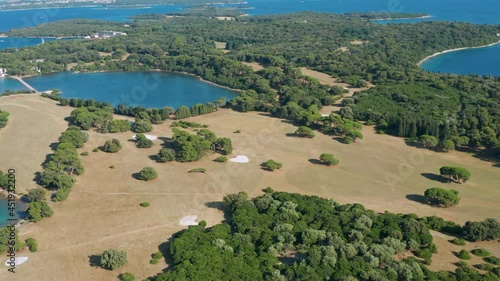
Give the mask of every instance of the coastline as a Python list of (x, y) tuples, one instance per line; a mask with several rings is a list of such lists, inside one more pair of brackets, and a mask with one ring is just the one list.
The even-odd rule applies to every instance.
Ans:
[(495, 45), (500, 44), (500, 39), (499, 41), (489, 44), (480, 46), (470, 47), (464, 47), (451, 49), (435, 53), (426, 57), (419, 62), (418, 61), (417, 66), (421, 67), (422, 64), (432, 58), (440, 55), (452, 52), (463, 50), (472, 49), (485, 48), (490, 47)]
[(368, 20), (371, 21), (378, 21), (387, 20), (385, 21), (394, 20), (404, 20), (421, 19), (430, 18), (434, 17), (430, 15), (427, 15), (418, 17), (402, 18), (388, 18), (372, 19)]

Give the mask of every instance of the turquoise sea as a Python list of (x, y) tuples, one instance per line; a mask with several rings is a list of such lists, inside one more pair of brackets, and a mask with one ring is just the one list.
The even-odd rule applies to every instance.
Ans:
[[(40, 44), (43, 42), (48, 42), (58, 40), (58, 39), (54, 38), (18, 38), (4, 37), (0, 37), (0, 50), (10, 48), (18, 48), (32, 46)], [(61, 40), (67, 40), (65, 39), (60, 39)]]
[(91, 99), (108, 102), (115, 106), (119, 104), (160, 108), (166, 106), (177, 108), (182, 105), (191, 106), (197, 103), (204, 103), (213, 101), (223, 97), (229, 99), (237, 96), (237, 92), (213, 85), (202, 81), (193, 76), (181, 74), (158, 72), (116, 72), (82, 73), (63, 72), (62, 73), (38, 76), (24, 79), (38, 91), (48, 90), (55, 88), (62, 91), (61, 97)]
[(26, 90), (26, 88), (20, 83), (16, 80), (10, 78), (0, 77), (0, 94), (6, 91), (7, 90), (15, 91), (16, 90)]

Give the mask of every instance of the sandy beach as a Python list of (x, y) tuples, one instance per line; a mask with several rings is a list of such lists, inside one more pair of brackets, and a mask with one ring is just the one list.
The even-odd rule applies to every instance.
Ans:
[(438, 52), (432, 55), (428, 56), (422, 60), (416, 65), (421, 66), (421, 64), (432, 58), (446, 53), (463, 50), (469, 49), (473, 49), (490, 47), (496, 45), (500, 43), (500, 39), (499, 41), (487, 45), (472, 47), (464, 47), (446, 50), (441, 52)]

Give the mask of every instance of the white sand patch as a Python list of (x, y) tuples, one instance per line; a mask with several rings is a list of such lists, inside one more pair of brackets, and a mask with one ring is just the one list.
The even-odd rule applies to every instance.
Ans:
[[(145, 134), (145, 137), (150, 140), (155, 140), (159, 138), (156, 136)], [(136, 137), (136, 135), (133, 135), (134, 140)]]
[(180, 219), (179, 223), (184, 226), (187, 226), (198, 225), (197, 221), (196, 223), (197, 216), (195, 215), (188, 215), (190, 216), (186, 216)]
[(229, 161), (239, 163), (248, 163), (249, 161), (248, 157), (244, 155), (238, 155), (235, 157), (230, 159)]
[(321, 114), (322, 117), (326, 117), (330, 116), (330, 114)]
[[(15, 264), (16, 266), (21, 264), (27, 261), (28, 259), (28, 257), (19, 257), (15, 258)], [(5, 266), (11, 266), (11, 264), (9, 263), (14, 262), (9, 259), (5, 262)]]

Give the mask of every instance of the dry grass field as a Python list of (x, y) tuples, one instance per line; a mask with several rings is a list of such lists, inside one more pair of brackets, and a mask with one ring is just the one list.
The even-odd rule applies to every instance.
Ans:
[[(216, 208), (225, 194), (244, 191), (253, 196), (261, 194), (261, 189), (270, 186), (276, 190), (317, 195), (334, 199), (341, 203), (361, 203), (375, 211), (410, 212), (422, 216), (437, 215), (460, 223), (492, 217), (500, 219), (500, 180), (499, 169), (486, 162), (460, 152), (437, 153), (409, 146), (400, 138), (375, 134), (372, 127), (363, 127), (364, 139), (349, 146), (319, 133), (312, 140), (289, 136), (297, 129), (286, 121), (270, 117), (261, 113), (240, 113), (229, 110), (221, 110), (215, 113), (188, 119), (195, 122), (207, 124), (218, 136), (231, 137), (234, 149), (232, 156), (247, 155), (250, 163), (216, 163), (212, 161), (216, 156), (212, 155), (194, 163), (157, 163), (150, 158), (160, 149), (162, 140), (155, 140), (153, 149), (137, 149), (131, 140), (133, 133), (105, 134), (90, 133), (89, 142), (79, 152), (88, 151), (90, 155), (82, 158), (86, 171), (77, 181), (68, 200), (51, 204), (56, 214), (22, 230), (30, 232), (22, 238), (33, 237), (39, 241), (39, 251), (35, 253), (23, 252), (19, 256), (28, 256), (29, 260), (17, 268), (16, 280), (117, 280), (116, 275), (127, 271), (135, 274), (139, 280), (158, 273), (168, 265), (163, 261), (156, 265), (149, 265), (150, 255), (174, 233), (184, 228), (178, 220), (186, 215), (195, 215), (213, 225), (223, 220), (223, 213)], [(0, 99), (0, 107), (11, 113), (9, 125), (0, 131), (1, 155), (0, 170), (15, 166), (26, 190), (35, 186), (30, 181), (50, 150), (49, 145), (55, 141), (68, 124), (62, 119), (70, 114), (71, 108), (57, 106), (51, 101), (36, 96), (13, 96)], [(458, 206), (445, 209), (429, 207), (417, 201), (426, 189), (433, 186), (459, 189), (462, 199)], [(91, 265), (94, 256), (109, 248), (124, 250), (128, 253), (128, 264), (111, 272)], [(441, 183), (436, 175), (442, 165), (455, 165), (467, 167), (472, 173), (472, 179), (464, 185)], [(93, 148), (101, 146), (110, 138), (119, 138), (123, 147), (118, 153), (92, 152)], [(159, 173), (158, 178), (150, 182), (138, 181), (131, 176), (146, 166), (154, 167)], [(340, 161), (339, 167), (326, 167), (315, 163), (320, 154), (325, 152), (334, 154)], [(264, 171), (258, 166), (270, 158), (283, 163), (283, 168), (274, 172)], [(162, 125), (156, 126), (150, 134), (160, 137), (171, 137), (170, 120)], [(437, 256), (432, 269), (453, 269), (447, 262), (437, 262)], [(483, 247), (498, 253), (498, 243), (482, 243)], [(187, 174), (192, 168), (207, 168), (207, 174)], [(0, 280), (12, 278), (6, 270), (0, 270)], [(151, 207), (141, 208), (139, 202), (150, 201)], [(451, 258), (443, 253), (443, 259)], [(232, 133), (239, 129), (241, 133)]]

